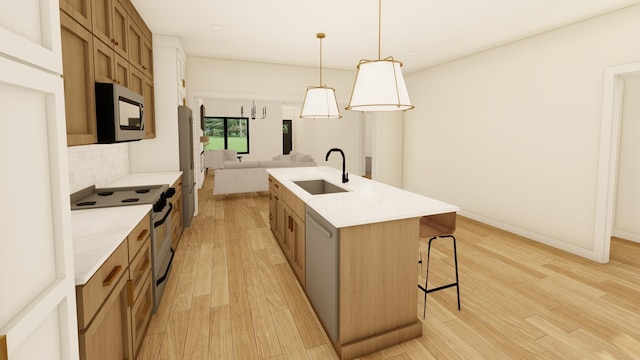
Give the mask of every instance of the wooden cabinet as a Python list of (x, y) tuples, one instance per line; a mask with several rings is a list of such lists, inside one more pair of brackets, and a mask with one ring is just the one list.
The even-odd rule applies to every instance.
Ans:
[[(151, 40), (151, 33), (137, 12), (131, 17), (128, 12), (136, 10), (128, 1), (112, 0), (64, 0), (60, 1), (64, 84), (65, 88), (65, 103), (67, 111), (67, 146), (93, 144), (97, 141), (94, 82), (112, 82), (130, 89), (144, 96), (146, 113), (145, 124), (145, 138), (155, 138), (155, 125), (154, 96), (152, 76), (153, 60)], [(134, 45), (129, 45), (132, 37)], [(133, 36), (129, 33), (133, 27)], [(133, 74), (133, 69), (139, 70)]]
[(95, 143), (97, 139), (95, 110), (94, 69), (94, 61), (93, 38), (92, 34), (64, 12), (60, 12), (62, 53), (66, 117), (67, 141), (68, 146)]
[(150, 214), (147, 214), (86, 284), (76, 287), (80, 358), (90, 360), (98, 359), (111, 360), (135, 359), (139, 350), (151, 316), (153, 300), (151, 277), (151, 247), (150, 233), (151, 225)]
[(269, 217), (271, 229), (283, 252), (286, 258), (303, 288), (305, 287), (305, 261), (306, 257), (305, 242), (305, 228), (306, 204), (274, 178), (269, 175), (269, 188), (270, 194)]
[(114, 290), (104, 303), (100, 311), (93, 320), (92, 324), (87, 328), (79, 333), (80, 360), (124, 360), (133, 359), (130, 343), (130, 316), (129, 309), (127, 305), (127, 296), (126, 279), (121, 276), (115, 284)]
[[(88, 30), (92, 30), (92, 9), (90, 0), (60, 0), (59, 5), (60, 9)], [(95, 2), (96, 0), (92, 0)]]
[(156, 137), (155, 113), (155, 97), (154, 84), (153, 80), (145, 76), (143, 79), (143, 93), (145, 104), (145, 138), (149, 139)]
[(177, 249), (178, 244), (183, 231), (182, 199), (182, 177), (180, 177), (172, 186), (176, 191), (174, 195), (169, 199), (173, 207), (171, 217), (171, 228), (172, 248)]
[(126, 8), (116, 0), (92, 0), (92, 11), (93, 21), (91, 29), (94, 35), (104, 43), (113, 49), (116, 53), (127, 59), (129, 50), (128, 39), (128, 18)]

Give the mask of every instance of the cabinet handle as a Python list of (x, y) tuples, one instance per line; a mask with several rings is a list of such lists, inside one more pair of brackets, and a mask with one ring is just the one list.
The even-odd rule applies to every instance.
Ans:
[(147, 67), (146, 66), (142, 66), (143, 70), (147, 70)]
[(117, 276), (121, 270), (122, 268), (122, 266), (118, 265), (114, 267), (107, 277), (103, 282), (103, 287), (110, 286)]
[(292, 231), (293, 231), (293, 219), (290, 215), (289, 217), (289, 230)]
[(144, 273), (147, 269), (149, 267), (150, 263), (149, 259), (147, 258), (143, 264), (139, 271), (139, 273)]
[(147, 236), (148, 231), (149, 233), (148, 229), (145, 229), (138, 235), (137, 240), (137, 241), (141, 241), (145, 239)]
[(277, 183), (273, 185), (276, 186), (274, 187), (279, 188), (279, 185)]
[(0, 335), (0, 360), (8, 360), (8, 354), (6, 336), (4, 335)]
[(114, 43), (117, 41), (113, 38), (112, 38), (109, 40), (113, 43)]
[(186, 85), (186, 80), (184, 79), (182, 79), (182, 87), (185, 87)]

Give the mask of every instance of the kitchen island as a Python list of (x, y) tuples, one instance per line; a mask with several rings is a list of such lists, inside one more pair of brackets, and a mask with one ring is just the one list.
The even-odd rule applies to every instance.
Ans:
[[(420, 217), (448, 213), (456, 214), (459, 207), (351, 174), (349, 183), (341, 183), (342, 172), (329, 167), (266, 169), (270, 176), (270, 219), (272, 230), (293, 270), (341, 359), (351, 359), (421, 336), (422, 325), (417, 316), (417, 276), (416, 267), (418, 255), (419, 223)], [(302, 187), (304, 181), (325, 186), (318, 192), (339, 191), (313, 195)]]

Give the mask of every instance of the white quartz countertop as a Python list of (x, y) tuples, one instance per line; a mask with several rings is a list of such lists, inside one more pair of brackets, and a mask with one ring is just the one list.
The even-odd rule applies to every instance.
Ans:
[[(459, 211), (459, 207), (437, 200), (349, 173), (349, 182), (341, 183), (342, 171), (326, 166), (314, 167), (271, 168), (266, 171), (333, 225), (338, 228), (438, 214)], [(347, 190), (347, 192), (312, 195), (297, 185), (292, 181), (321, 179)]]
[(176, 171), (174, 172), (161, 172), (139, 173), (130, 173), (118, 179), (107, 184), (106, 187), (121, 187), (132, 186), (155, 185), (161, 185), (166, 184), (170, 186), (182, 175), (182, 171)]
[(75, 210), (71, 212), (73, 245), (75, 268), (75, 285), (84, 285), (125, 239), (129, 234), (151, 209), (151, 205), (132, 205), (86, 210)]

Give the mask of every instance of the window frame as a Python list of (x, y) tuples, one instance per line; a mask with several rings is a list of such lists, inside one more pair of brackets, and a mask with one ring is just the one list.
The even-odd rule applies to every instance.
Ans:
[(214, 135), (207, 134), (206, 131), (207, 126), (206, 125), (208, 120), (223, 120), (223, 149), (228, 151), (229, 147), (229, 143), (228, 138), (229, 138), (228, 129), (229, 120), (244, 120), (246, 124), (246, 151), (238, 151), (236, 150), (238, 154), (250, 154), (250, 123), (248, 117), (242, 117), (220, 116), (204, 116), (205, 128), (205, 135), (212, 137)]

